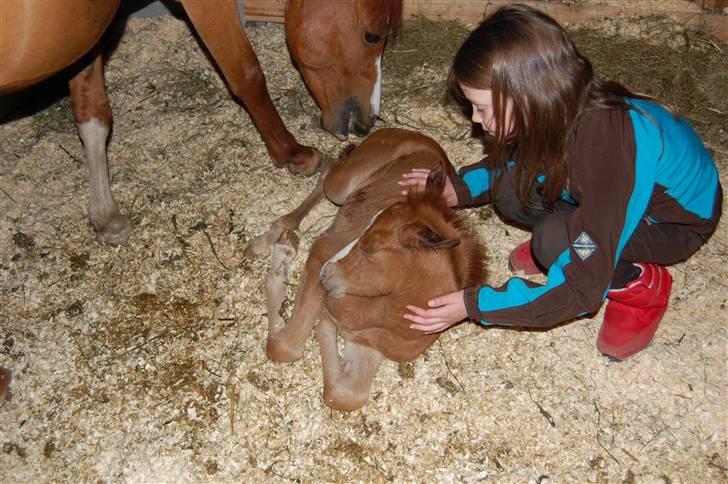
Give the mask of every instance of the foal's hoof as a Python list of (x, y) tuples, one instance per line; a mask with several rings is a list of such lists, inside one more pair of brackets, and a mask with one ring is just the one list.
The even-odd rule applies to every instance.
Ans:
[(95, 225), (97, 240), (112, 245), (118, 245), (124, 243), (130, 236), (132, 228), (131, 220), (128, 216), (120, 214), (115, 214), (109, 218), (109, 219), (103, 226), (99, 227)]
[(316, 149), (302, 145), (302, 150), (297, 153), (288, 163), (288, 168), (291, 173), (296, 174), (300, 174), (305, 176), (309, 176), (315, 173), (318, 169), (321, 163), (321, 155)]
[(299, 360), (303, 357), (303, 352), (289, 347), (284, 343), (282, 345), (281, 342), (273, 340), (269, 337), (266, 347), (266, 353), (269, 360), (279, 363), (290, 363)]
[(368, 402), (369, 397), (369, 393), (359, 393), (345, 390), (326, 388), (325, 386), (323, 395), (324, 403), (329, 407), (335, 410), (348, 412), (352, 412), (361, 408)]

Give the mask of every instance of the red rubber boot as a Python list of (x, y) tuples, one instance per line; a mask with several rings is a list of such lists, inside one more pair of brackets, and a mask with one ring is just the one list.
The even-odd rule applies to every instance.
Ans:
[(511, 251), (509, 258), (509, 267), (512, 272), (522, 272), (527, 275), (539, 274), (543, 272), (534, 260), (531, 248), (531, 241), (529, 240), (520, 244)]
[(672, 284), (672, 277), (667, 269), (655, 264), (635, 263), (642, 271), (641, 275), (622, 289), (610, 290), (607, 294), (608, 301), (603, 322), (597, 340), (597, 347), (599, 351), (617, 360), (622, 360), (641, 350), (649, 344), (667, 308)]

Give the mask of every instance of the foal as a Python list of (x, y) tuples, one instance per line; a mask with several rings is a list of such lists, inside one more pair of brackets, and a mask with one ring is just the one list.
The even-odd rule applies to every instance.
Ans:
[[(444, 183), (443, 173), (451, 173), (453, 169), (442, 149), (431, 139), (415, 132), (398, 129), (383, 129), (372, 134), (327, 174), (322, 175), (322, 182), (297, 210), (275, 222), (272, 229), (252, 243), (247, 254), (260, 254), (273, 245), (273, 266), (266, 281), (269, 327), (267, 354), (274, 361), (292, 361), (301, 358), (305, 342), (314, 326), (322, 357), (325, 403), (335, 409), (351, 411), (362, 407), (368, 399), (372, 381), (382, 360), (407, 361), (416, 358), (438, 338), (439, 334), (426, 334), (409, 328), (409, 322), (402, 317), (407, 303), (425, 305), (430, 298), (480, 283), (484, 277), (482, 248), (452, 209), (446, 206), (441, 196)], [(284, 232), (297, 226), (305, 214), (323, 194), (340, 208), (330, 228), (314, 242), (302, 274), (290, 321), (286, 325), (279, 313), (284, 297), (288, 265), (295, 252), (294, 244), (281, 240), (274, 242)], [(403, 196), (397, 182), (402, 174), (416, 167), (438, 170), (439, 174), (424, 193)], [(337, 334), (344, 339), (343, 354), (338, 355)]]

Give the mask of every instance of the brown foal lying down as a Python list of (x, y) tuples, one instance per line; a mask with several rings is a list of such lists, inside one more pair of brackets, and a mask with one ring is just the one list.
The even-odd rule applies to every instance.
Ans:
[[(332, 408), (349, 411), (361, 408), (368, 399), (372, 381), (383, 358), (404, 362), (416, 358), (437, 339), (438, 334), (426, 334), (409, 328), (409, 322), (403, 318), (406, 303), (425, 307), (428, 299), (480, 283), (484, 275), (481, 247), (457, 214), (442, 201), (443, 175), (454, 170), (443, 151), (432, 139), (414, 132), (400, 129), (382, 129), (371, 135), (321, 178), (317, 187), (296, 211), (277, 220), (270, 231), (256, 239), (248, 249), (248, 255), (261, 255), (273, 247), (273, 266), (266, 280), (269, 326), (267, 353), (272, 360), (286, 362), (301, 358), (305, 343), (314, 325), (322, 359), (325, 403)], [(286, 324), (278, 312), (284, 299), (288, 266), (295, 252), (294, 238), (285, 236), (323, 196), (341, 207), (331, 227), (314, 242), (304, 268), (290, 321)], [(416, 167), (437, 171), (424, 192), (403, 197), (398, 181), (402, 174)], [(344, 339), (343, 354), (339, 354), (336, 333)]]

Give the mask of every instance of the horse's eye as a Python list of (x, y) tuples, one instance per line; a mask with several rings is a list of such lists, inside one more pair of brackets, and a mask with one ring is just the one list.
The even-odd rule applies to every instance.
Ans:
[(370, 32), (365, 32), (364, 37), (365, 41), (368, 43), (373, 44), (377, 44), (381, 39), (381, 35), (372, 33)]

